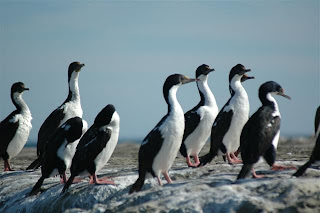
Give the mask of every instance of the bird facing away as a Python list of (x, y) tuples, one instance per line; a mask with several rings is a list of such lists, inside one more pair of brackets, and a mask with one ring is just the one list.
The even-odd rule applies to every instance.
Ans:
[[(197, 68), (196, 73), (196, 78), (200, 79), (200, 81), (197, 81), (197, 85), (200, 96), (200, 102), (192, 109), (185, 113), (185, 128), (181, 147), (180, 148), (180, 152), (186, 159), (187, 165), (190, 167), (197, 167), (200, 163), (198, 155), (201, 150), (210, 136), (211, 130), (212, 125), (218, 113), (218, 109), (215, 98), (210, 89), (208, 85), (208, 74), (215, 70), (204, 64)], [(190, 160), (190, 156), (193, 156), (195, 163), (193, 164)]]
[(116, 146), (117, 145), (120, 127), (120, 118), (113, 105), (109, 104), (96, 116), (94, 123), (84, 135), (81, 139), (77, 147), (76, 152), (72, 160), (71, 171), (71, 175), (69, 179), (63, 188), (62, 193), (66, 192), (72, 183), (74, 178), (79, 175), (89, 175), (90, 179), (89, 184), (114, 184), (113, 181), (107, 180), (99, 180), (96, 175), (96, 174), (102, 167), (106, 165), (112, 154)]
[(298, 177), (304, 174), (307, 168), (308, 168), (314, 163), (317, 161), (320, 161), (320, 135), (319, 137), (320, 131), (320, 124), (319, 126), (320, 120), (320, 106), (319, 106), (316, 112), (315, 119), (315, 146), (311, 154), (309, 161), (299, 168), (297, 172), (292, 175)]
[(186, 76), (178, 74), (173, 74), (167, 78), (163, 86), (163, 95), (168, 107), (168, 112), (160, 121), (156, 126), (145, 138), (140, 146), (138, 159), (139, 165), (139, 176), (136, 182), (132, 186), (129, 193), (137, 192), (140, 191), (144, 184), (147, 174), (157, 178), (160, 185), (162, 185), (160, 175), (163, 174), (167, 182), (171, 184), (172, 180), (169, 176), (168, 171), (171, 167), (176, 157), (182, 142), (183, 133), (185, 128), (184, 115), (183, 111), (177, 99), (176, 94), (179, 87), (184, 84), (198, 80), (196, 79), (192, 79)]
[(218, 154), (219, 150), (224, 154), (225, 154), (227, 159), (230, 164), (242, 162), (233, 153), (237, 151), (240, 145), (240, 135), (243, 127), (247, 121), (249, 117), (249, 101), (248, 96), (246, 92), (241, 83), (242, 82), (249, 79), (253, 79), (255, 77), (250, 77), (245, 74), (252, 70), (246, 69), (242, 64), (238, 64), (232, 68), (229, 75), (229, 88), (231, 96), (227, 102), (221, 110), (217, 116), (212, 126), (211, 133), (211, 145), (209, 153), (204, 156), (200, 158), (200, 167), (212, 161), (213, 158)]
[(85, 65), (79, 62), (74, 62), (69, 65), (68, 72), (68, 79), (69, 91), (68, 96), (64, 102), (47, 117), (43, 124), (42, 124), (38, 133), (37, 150), (37, 159), (30, 164), (27, 168), (27, 170), (32, 169), (37, 169), (41, 164), (47, 141), (51, 134), (69, 119), (74, 117), (78, 117), (82, 118), (83, 112), (81, 107), (80, 98), (80, 94), (78, 82), (79, 76), (81, 68)]
[(61, 183), (66, 183), (67, 180), (65, 172), (71, 165), (72, 159), (75, 153), (78, 144), (81, 137), (87, 129), (87, 123), (79, 117), (74, 117), (68, 120), (51, 135), (46, 146), (45, 152), (41, 168), (42, 175), (33, 188), (28, 196), (37, 194), (40, 190), (40, 188), (43, 183), (44, 179), (54, 176), (59, 174), (61, 178)]
[(245, 125), (241, 134), (241, 138), (240, 140), (241, 144), (240, 148), (243, 162), (243, 166), (238, 176), (238, 180), (239, 179), (245, 178), (250, 172), (252, 170), (253, 177), (258, 178), (262, 176), (257, 176), (253, 168), (253, 164), (257, 162), (262, 156), (270, 166), (274, 166), (276, 158), (276, 151), (279, 139), (280, 133), (280, 125), (281, 117), (278, 105), (276, 101), (272, 95), (280, 95), (286, 98), (291, 99), (289, 96), (285, 95), (282, 87), (277, 83), (273, 81), (268, 81), (260, 86), (259, 91), (259, 98), (262, 104), (262, 106), (253, 114)]
[(11, 99), (16, 108), (16, 110), (6, 117), (0, 124), (0, 155), (4, 161), (4, 171), (13, 171), (10, 165), (10, 159), (18, 155), (26, 143), (28, 139), (32, 126), (31, 122), (32, 118), (31, 113), (27, 105), (23, 99), (22, 100), (22, 95), (24, 91), (29, 90), (22, 82), (17, 82), (12, 85), (11, 90)]

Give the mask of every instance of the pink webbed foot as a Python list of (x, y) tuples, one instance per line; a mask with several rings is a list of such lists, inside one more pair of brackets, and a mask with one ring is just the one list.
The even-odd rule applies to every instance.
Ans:
[(61, 184), (65, 184), (67, 181), (65, 172), (64, 174), (60, 175), (60, 182)]
[(72, 182), (73, 184), (76, 183), (80, 183), (82, 180), (82, 178), (74, 178)]
[(97, 178), (96, 174), (92, 175), (94, 176), (90, 176), (90, 179), (89, 184), (94, 184), (98, 185), (105, 184), (115, 185), (115, 183), (111, 180), (105, 177), (100, 179)]
[(242, 161), (236, 157), (233, 153), (227, 153), (226, 156), (227, 159), (229, 164), (237, 164), (242, 163)]
[(255, 178), (263, 178), (266, 176), (262, 175), (257, 175), (254, 169), (252, 169), (252, 177)]
[(292, 170), (297, 170), (297, 168), (293, 166), (287, 166), (275, 164), (273, 164), (271, 168), (271, 170), (276, 171), (287, 170), (291, 169)]
[(192, 163), (190, 158), (188, 155), (186, 158), (187, 165), (190, 167), (198, 167), (199, 163), (200, 165), (200, 159), (199, 161), (198, 155), (196, 155), (194, 156), (195, 162), (196, 163)]

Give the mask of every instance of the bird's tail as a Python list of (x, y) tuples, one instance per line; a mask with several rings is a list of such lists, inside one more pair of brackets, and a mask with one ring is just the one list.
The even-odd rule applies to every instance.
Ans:
[(246, 178), (252, 169), (253, 168), (253, 164), (244, 164), (237, 178), (237, 180)]
[(302, 166), (297, 170), (298, 171), (294, 173), (293, 176), (298, 177), (302, 175), (306, 170), (308, 168), (311, 166), (312, 162), (310, 160)]
[(27, 170), (34, 170), (40, 167), (42, 163), (42, 157), (40, 156), (30, 164), (26, 169)]
[(68, 191), (69, 188), (73, 181), (75, 177), (72, 173), (68, 180), (65, 184), (63, 189), (62, 190), (61, 195)]
[(139, 175), (139, 177), (135, 183), (133, 184), (129, 191), (129, 194), (131, 194), (131, 193), (140, 191), (144, 184), (145, 180), (145, 174), (143, 175)]
[(29, 196), (35, 195), (40, 191), (40, 187), (41, 187), (45, 178), (42, 176), (41, 176), (37, 183), (35, 185), (32, 189), (30, 193), (29, 192)]
[(201, 157), (200, 157), (199, 161), (200, 159), (200, 163), (198, 167), (206, 165), (206, 164), (211, 162), (212, 160), (216, 155), (217, 154), (212, 154), (210, 151), (209, 153)]

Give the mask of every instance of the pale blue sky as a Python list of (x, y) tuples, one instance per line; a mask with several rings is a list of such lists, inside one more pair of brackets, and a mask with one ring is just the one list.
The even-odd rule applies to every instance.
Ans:
[[(251, 74), (257, 78), (243, 83), (249, 95), (251, 106), (250, 114), (254, 113), (260, 105), (257, 93), (259, 86), (266, 81), (273, 80), (282, 85), (286, 93), (292, 97), (292, 101), (276, 96), (282, 116), (282, 135), (310, 135), (313, 131), (313, 122), (315, 110), (320, 101), (319, 46), (319, 1), (196, 1), (39, 1), (0, 0), (1, 13), (0, 98), (0, 119), (2, 120), (14, 109), (9, 96), (12, 83), (22, 80), (30, 90), (23, 95), (31, 110), (34, 119), (30, 140), (35, 140), (40, 126), (49, 113), (62, 103), (67, 95), (67, 69), (69, 64), (75, 60), (87, 64), (81, 71), (79, 82), (84, 119), (91, 125), (97, 113), (106, 105), (110, 103), (114, 104), (121, 118), (120, 138), (143, 138), (156, 124), (166, 112), (167, 107), (162, 96), (162, 85), (167, 76), (174, 73), (180, 73), (193, 77), (197, 67), (205, 62), (217, 70), (209, 76), (209, 84), (215, 96), (220, 110), (229, 98), (228, 77), (230, 69), (239, 62), (252, 70)], [(199, 95), (195, 84), (188, 84), (178, 90), (178, 99), (186, 112), (198, 103)]]

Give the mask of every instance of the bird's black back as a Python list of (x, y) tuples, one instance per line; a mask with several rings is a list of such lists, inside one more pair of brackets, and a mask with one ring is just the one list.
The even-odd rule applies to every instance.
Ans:
[(8, 146), (10, 142), (13, 138), (19, 126), (19, 122), (18, 121), (14, 123), (10, 122), (10, 121), (15, 115), (19, 114), (19, 110), (15, 110), (3, 120), (0, 124), (0, 157), (4, 156), (2, 155), (7, 155), (6, 151)]
[(269, 151), (272, 146), (272, 142), (275, 136), (280, 128), (280, 116), (273, 116), (272, 114), (274, 111), (273, 107), (269, 106), (263, 106), (258, 109), (258, 111), (253, 114), (245, 125), (242, 131), (240, 139), (241, 153), (242, 159), (244, 164), (252, 164), (258, 161), (260, 156), (264, 156), (267, 151)]

